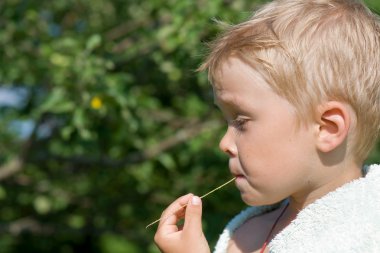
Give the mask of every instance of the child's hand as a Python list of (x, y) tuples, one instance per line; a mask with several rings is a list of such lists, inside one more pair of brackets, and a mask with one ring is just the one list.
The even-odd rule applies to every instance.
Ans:
[[(161, 220), (154, 238), (157, 245), (163, 253), (209, 253), (210, 251), (207, 241), (203, 233), (201, 220), (202, 212), (202, 207), (201, 198), (188, 194), (179, 198), (175, 201), (162, 213)], [(185, 220), (183, 228), (177, 226), (177, 222), (184, 217)], [(186, 204), (188, 204), (185, 208), (179, 209)]]

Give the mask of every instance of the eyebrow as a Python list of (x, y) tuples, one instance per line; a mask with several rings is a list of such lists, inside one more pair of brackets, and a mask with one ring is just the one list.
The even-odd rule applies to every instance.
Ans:
[(218, 103), (219, 101), (224, 103), (225, 104), (232, 105), (236, 105), (240, 104), (238, 102), (238, 98), (237, 100), (236, 96), (220, 95), (218, 96), (219, 100), (218, 98), (217, 100), (217, 96), (214, 96), (214, 104), (218, 106), (219, 108), (220, 103)]

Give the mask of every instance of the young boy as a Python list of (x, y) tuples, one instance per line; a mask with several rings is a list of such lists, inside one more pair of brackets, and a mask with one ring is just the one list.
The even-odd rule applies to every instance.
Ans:
[[(216, 252), (380, 252), (380, 165), (363, 166), (364, 161), (377, 139), (380, 123), (380, 21), (358, 0), (278, 0), (265, 5), (248, 21), (231, 27), (214, 42), (209, 55), (201, 69), (207, 69), (213, 86), (215, 101), (227, 120), (228, 128), (220, 143), (220, 149), (229, 156), (229, 167), (244, 202), (252, 206), (237, 216), (227, 225), (216, 246)], [(156, 244), (165, 253), (191, 252), (211, 252), (202, 231), (201, 218), (202, 207), (199, 197), (189, 194), (176, 200), (163, 213), (155, 238)], [(181, 218), (185, 219), (184, 228), (179, 228), (176, 224)], [(187, 203), (186, 209), (176, 210)]]

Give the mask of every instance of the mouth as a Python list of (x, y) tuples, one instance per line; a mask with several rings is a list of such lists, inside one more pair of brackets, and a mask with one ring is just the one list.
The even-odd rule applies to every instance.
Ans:
[(236, 172), (232, 171), (231, 172), (231, 173), (234, 177), (238, 179), (239, 178), (245, 178), (245, 176), (241, 173)]
[(235, 178), (235, 184), (239, 189), (243, 186), (241, 185), (245, 185), (247, 180), (245, 176), (243, 174), (239, 173), (232, 173)]
[(235, 165), (237, 164), (232, 163), (234, 162), (230, 160), (229, 163), (229, 169), (231, 174), (238, 180), (245, 179), (246, 177), (242, 171), (242, 170), (238, 168), (240, 167)]
[(246, 181), (246, 177), (244, 175), (238, 174), (240, 175), (234, 175), (235, 177), (235, 182), (237, 183), (242, 181)]

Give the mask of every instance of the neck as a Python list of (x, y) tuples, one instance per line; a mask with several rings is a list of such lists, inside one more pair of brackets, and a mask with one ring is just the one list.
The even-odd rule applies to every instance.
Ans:
[(316, 182), (312, 183), (311, 180), (307, 182), (308, 186), (306, 187), (307, 189), (302, 192), (296, 193), (289, 197), (289, 206), (286, 213), (284, 214), (284, 218), (289, 220), (289, 221), (293, 220), (300, 211), (307, 206), (328, 193), (333, 191), (347, 183), (359, 178), (362, 177), (361, 167), (353, 163), (349, 167), (346, 163), (346, 166), (338, 166), (323, 168), (324, 171), (329, 171), (328, 175), (320, 177), (317, 184)]

